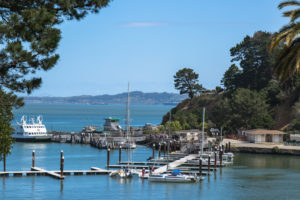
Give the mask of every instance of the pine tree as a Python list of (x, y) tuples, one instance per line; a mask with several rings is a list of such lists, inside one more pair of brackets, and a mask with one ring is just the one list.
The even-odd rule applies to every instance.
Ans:
[(11, 137), (12, 129), (9, 122), (13, 119), (12, 108), (17, 108), (23, 105), (22, 98), (17, 97), (14, 92), (31, 94), (32, 90), (39, 88), (42, 82), (40, 77), (34, 76), (38, 70), (47, 71), (54, 67), (60, 56), (55, 52), (61, 38), (61, 32), (58, 27), (65, 20), (80, 20), (90, 13), (98, 13), (100, 9), (107, 6), (110, 0), (17, 0), (0, 0), (0, 93), (0, 156), (5, 161), (6, 155), (10, 153), (11, 146), (13, 141)]

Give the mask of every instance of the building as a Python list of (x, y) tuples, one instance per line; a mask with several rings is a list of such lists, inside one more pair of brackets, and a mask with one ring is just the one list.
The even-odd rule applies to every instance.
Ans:
[[(179, 136), (180, 138), (180, 140), (184, 140), (191, 141), (191, 140), (198, 141), (200, 138), (201, 140), (201, 131), (200, 131), (197, 129), (193, 129), (189, 130), (183, 130), (175, 131), (175, 134)], [(206, 131), (204, 134), (206, 138)]]
[(283, 135), (287, 134), (281, 131), (275, 130), (258, 129), (254, 129), (252, 130), (247, 130), (242, 132), (242, 135), (246, 136), (248, 141), (252, 143), (282, 143), (283, 141)]
[(290, 134), (290, 141), (295, 142), (300, 142), (300, 134)]
[(121, 135), (122, 133), (122, 128), (119, 124), (120, 119), (118, 118), (112, 118), (110, 117), (105, 119), (104, 130), (102, 131), (107, 132), (108, 132), (112, 134), (117, 134)]

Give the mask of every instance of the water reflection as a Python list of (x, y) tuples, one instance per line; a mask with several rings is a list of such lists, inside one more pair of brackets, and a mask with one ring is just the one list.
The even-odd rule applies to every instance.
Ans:
[(62, 180), (60, 180), (60, 192), (63, 193), (64, 183), (64, 181)]
[(133, 178), (116, 178), (118, 179), (118, 183), (122, 184), (126, 184), (131, 183)]
[(300, 171), (298, 167), (299, 163), (299, 157), (295, 156), (283, 155), (275, 155), (245, 154), (238, 154), (238, 156), (235, 156), (234, 161), (234, 165), (243, 165), (248, 167), (249, 168), (268, 168), (291, 169), (293, 170), (298, 169), (298, 171)]
[(5, 176), (3, 176), (2, 187), (4, 192), (5, 188)]

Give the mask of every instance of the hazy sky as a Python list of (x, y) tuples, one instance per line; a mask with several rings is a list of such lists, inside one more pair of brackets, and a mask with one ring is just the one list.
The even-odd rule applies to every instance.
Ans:
[(180, 69), (184, 67), (192, 68), (199, 74), (200, 82), (207, 88), (211, 89), (220, 84), (220, 80), (226, 70), (230, 65), (230, 56), (229, 49), (241, 41), (246, 35), (250, 35), (259, 30), (274, 32), (287, 22), (277, 7), (279, 0), (189, 0), (182, 1), (177, 0), (113, 0), (108, 7), (101, 10), (99, 14), (92, 14), (80, 21), (68, 21), (61, 25), (62, 38), (57, 52), (61, 55), (58, 63), (51, 71), (39, 73), (43, 79), (42, 87), (34, 92), (34, 96), (64, 96), (88, 94), (92, 95), (103, 94), (114, 94), (126, 91), (128, 80), (131, 85), (131, 90), (137, 90), (147, 92), (176, 92), (173, 85), (173, 75)]

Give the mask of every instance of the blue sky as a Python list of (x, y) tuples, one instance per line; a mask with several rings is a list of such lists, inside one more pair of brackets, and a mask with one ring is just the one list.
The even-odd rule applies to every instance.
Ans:
[(230, 48), (241, 42), (246, 35), (252, 35), (256, 31), (260, 30), (273, 32), (278, 31), (280, 27), (288, 22), (283, 16), (276, 6), (282, 1), (276, 0), (188, 0), (184, 1), (174, 0), (113, 0), (108, 7), (101, 10), (99, 14), (92, 14), (80, 21), (68, 21), (61, 25), (62, 39), (57, 51), (60, 55), (60, 61), (51, 71), (38, 73), (44, 79), (41, 88), (33, 92), (32, 96), (64, 96), (83, 95), (114, 94), (126, 91), (128, 80), (131, 85), (131, 90), (137, 90), (147, 92), (176, 92), (173, 83), (173, 75), (180, 69), (184, 67), (193, 68), (199, 75), (200, 82), (207, 88), (212, 89), (219, 85), (223, 74), (230, 65)]

